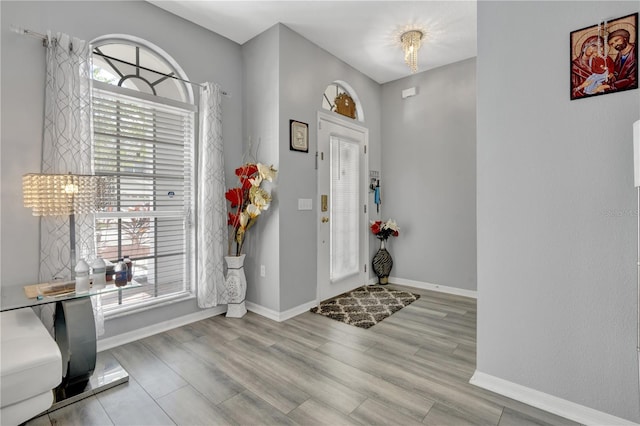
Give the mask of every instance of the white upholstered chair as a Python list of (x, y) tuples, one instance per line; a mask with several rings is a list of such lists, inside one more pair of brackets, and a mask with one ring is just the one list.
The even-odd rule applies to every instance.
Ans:
[(50, 408), (53, 402), (53, 389), (62, 381), (62, 365), (61, 354), (57, 344), (30, 307), (1, 312), (0, 326), (0, 424), (4, 426), (20, 424)]

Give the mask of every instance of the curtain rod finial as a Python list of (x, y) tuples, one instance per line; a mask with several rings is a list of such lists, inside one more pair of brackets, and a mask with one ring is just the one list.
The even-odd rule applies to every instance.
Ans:
[(24, 28), (19, 26), (13, 25), (11, 25), (11, 32), (13, 32), (17, 34), (21, 34), (22, 35), (27, 34), (27, 30)]

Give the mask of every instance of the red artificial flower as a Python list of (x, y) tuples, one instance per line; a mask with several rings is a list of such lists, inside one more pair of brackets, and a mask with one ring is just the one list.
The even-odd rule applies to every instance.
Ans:
[(234, 214), (232, 213), (228, 213), (228, 225), (229, 225), (235, 228), (238, 228), (240, 222), (239, 219), (239, 215)]
[(399, 236), (399, 231), (393, 231), (393, 236), (395, 237)]
[(245, 190), (247, 190), (251, 188), (252, 184), (249, 179), (248, 177), (241, 177), (240, 180), (242, 185), (242, 189)]
[[(225, 198), (230, 202), (230, 211), (228, 214), (229, 237), (228, 244), (228, 254), (232, 255), (232, 245), (235, 244), (235, 253), (238, 257), (241, 254), (247, 231), (256, 220), (257, 216), (262, 210), (266, 210), (271, 199), (268, 192), (260, 188), (260, 184), (263, 179), (270, 181), (274, 179), (277, 171), (271, 166), (267, 167), (259, 163), (246, 163), (234, 170), (239, 182), (239, 187), (229, 189), (225, 194)], [(252, 181), (255, 182), (256, 188), (254, 189)]]
[(235, 174), (240, 178), (245, 177), (250, 177), (254, 174), (258, 172), (258, 168), (256, 164), (245, 164), (235, 170)]
[(374, 235), (377, 235), (381, 230), (381, 221), (375, 221), (371, 226), (371, 230)]
[(249, 179), (253, 178), (256, 173), (258, 173), (258, 168), (256, 164), (248, 163), (236, 169), (235, 172), (239, 179), (243, 190), (247, 190), (251, 188), (252, 185)]
[(231, 207), (234, 208), (242, 203), (244, 196), (243, 192), (241, 188), (230, 188), (225, 194), (225, 198), (231, 203)]

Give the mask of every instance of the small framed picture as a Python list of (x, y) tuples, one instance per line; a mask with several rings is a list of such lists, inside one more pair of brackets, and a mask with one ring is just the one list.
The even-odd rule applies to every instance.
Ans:
[(620, 18), (601, 21), (597, 24), (574, 31), (570, 33), (570, 67), (571, 71), (570, 90), (570, 99), (572, 100), (613, 93), (638, 88), (638, 68), (637, 64), (638, 46), (637, 42), (638, 12)]
[(290, 150), (305, 152), (308, 152), (309, 148), (308, 139), (308, 124), (294, 120), (290, 120)]

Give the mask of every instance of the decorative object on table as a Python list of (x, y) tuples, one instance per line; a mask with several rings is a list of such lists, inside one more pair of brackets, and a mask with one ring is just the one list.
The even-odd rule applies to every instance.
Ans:
[(75, 268), (75, 289), (76, 293), (85, 293), (89, 291), (90, 287), (90, 280), (89, 275), (90, 269), (88, 263), (84, 259), (80, 259)]
[(36, 299), (40, 300), (46, 297), (53, 297), (72, 294), (75, 293), (75, 281), (54, 280), (50, 282), (23, 286), (25, 296), (29, 299)]
[(133, 277), (133, 264), (130, 258), (130, 256), (124, 256), (124, 259), (123, 259), (127, 267), (127, 282), (131, 282)]
[(105, 263), (105, 281), (109, 283), (110, 283), (112, 280), (113, 282), (115, 265), (111, 262), (110, 261), (105, 259), (104, 261)]
[(116, 264), (114, 268), (115, 276), (115, 286), (120, 287), (127, 285), (127, 275), (128, 271), (127, 266), (123, 258), (120, 258)]
[(106, 286), (106, 265), (103, 259), (98, 257), (93, 261), (91, 266), (92, 270), (92, 274), (91, 277), (92, 281), (92, 285), (94, 289), (100, 289)]
[(308, 143), (308, 124), (294, 120), (290, 120), (290, 150), (305, 152), (308, 152), (309, 148)]
[[(227, 265), (227, 274), (225, 282), (226, 303), (228, 303), (227, 317), (242, 317), (246, 312), (245, 304), (246, 286), (246, 278), (244, 272), (244, 260), (245, 256), (242, 251), (248, 230), (254, 225), (262, 212), (267, 210), (272, 200), (270, 193), (261, 187), (263, 180), (273, 182), (277, 174), (277, 170), (270, 166), (259, 163), (247, 163), (234, 171), (240, 182), (240, 186), (227, 190), (225, 197), (230, 203), (230, 210), (228, 214), (228, 223), (230, 230), (228, 245), (228, 254), (225, 258)], [(235, 246), (235, 250), (231, 249)]]
[(389, 275), (393, 265), (393, 259), (385, 247), (386, 240), (391, 236), (397, 237), (399, 234), (399, 228), (396, 222), (390, 219), (385, 222), (381, 221), (371, 221), (370, 228), (372, 232), (380, 241), (380, 248), (373, 258), (372, 261), (372, 268), (379, 280), (379, 284), (387, 284)]
[(597, 24), (570, 32), (570, 99), (573, 100), (638, 88), (638, 46), (637, 42), (638, 12), (623, 17), (608, 21), (601, 21)]
[(367, 329), (420, 298), (420, 295), (377, 285), (372, 286), (363, 286), (323, 302), (317, 307), (312, 308), (311, 312), (319, 314), (344, 323)]

